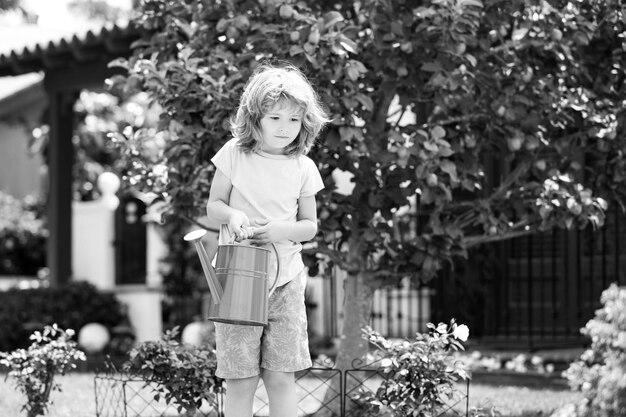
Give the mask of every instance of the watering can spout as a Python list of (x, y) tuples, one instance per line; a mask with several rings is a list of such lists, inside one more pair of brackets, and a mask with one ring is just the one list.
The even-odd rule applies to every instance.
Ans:
[(193, 243), (198, 253), (201, 263), (210, 291), (214, 304), (220, 304), (223, 293), (223, 289), (217, 278), (214, 268), (211, 264), (211, 260), (201, 240), (206, 235), (207, 231), (203, 229), (199, 229), (186, 234), (183, 239)]

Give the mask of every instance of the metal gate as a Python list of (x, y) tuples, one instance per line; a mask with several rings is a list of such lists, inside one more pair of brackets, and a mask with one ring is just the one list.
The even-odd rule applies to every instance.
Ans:
[(433, 305), (433, 315), (436, 320), (455, 316), (473, 329), (472, 337), (478, 337), (482, 343), (497, 347), (535, 350), (570, 346), (583, 347), (590, 341), (579, 332), (600, 307), (600, 295), (611, 283), (626, 284), (626, 219), (617, 209), (607, 212), (606, 225), (596, 231), (589, 227), (582, 230), (556, 230), (489, 245), (471, 251), (467, 262), (455, 271), (446, 271), (435, 283), (437, 290)]

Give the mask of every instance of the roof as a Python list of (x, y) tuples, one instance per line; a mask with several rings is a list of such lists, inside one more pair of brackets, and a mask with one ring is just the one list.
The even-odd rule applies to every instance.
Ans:
[(83, 35), (75, 34), (66, 36), (56, 40), (48, 40), (23, 47), (0, 53), (0, 77), (7, 76), (13, 76), (28, 73), (68, 67), (87, 62), (109, 60), (122, 56), (130, 55), (132, 43), (140, 38), (140, 31), (131, 24), (123, 26), (113, 25), (94, 30), (87, 30)]

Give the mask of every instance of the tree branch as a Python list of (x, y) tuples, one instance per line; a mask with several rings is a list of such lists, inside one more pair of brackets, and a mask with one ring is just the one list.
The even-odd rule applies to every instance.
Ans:
[(477, 113), (475, 114), (469, 114), (438, 121), (434, 123), (426, 123), (425, 126), (427, 127), (431, 127), (436, 125), (443, 126), (465, 122), (473, 121), (481, 119), (491, 117), (485, 113)]
[(531, 160), (525, 160), (515, 167), (493, 193), (488, 197), (487, 201), (492, 201), (503, 196), (506, 192), (510, 190), (513, 184), (524, 174), (530, 169), (531, 165)]
[(470, 248), (486, 243), (496, 242), (503, 241), (515, 238), (520, 237), (526, 236), (536, 232), (536, 230), (522, 230), (514, 232), (509, 232), (504, 234), (488, 235), (484, 235), (470, 236), (463, 238), (464, 243), (466, 248)]

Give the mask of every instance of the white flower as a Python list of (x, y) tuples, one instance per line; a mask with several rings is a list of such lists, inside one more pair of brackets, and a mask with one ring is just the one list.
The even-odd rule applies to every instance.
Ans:
[(456, 327), (453, 332), (453, 337), (460, 340), (464, 342), (468, 340), (469, 334), (469, 327), (463, 324), (462, 325), (456, 326)]
[(381, 360), (380, 365), (383, 367), (387, 367), (391, 366), (393, 362), (389, 358), (385, 358)]

